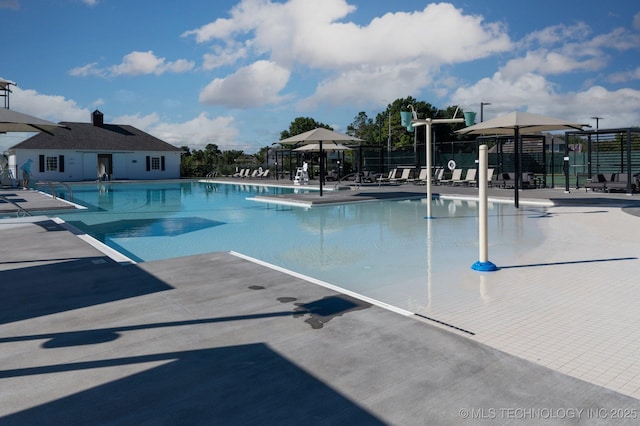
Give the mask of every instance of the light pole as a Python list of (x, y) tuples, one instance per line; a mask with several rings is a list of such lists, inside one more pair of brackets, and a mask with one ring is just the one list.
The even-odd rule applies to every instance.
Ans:
[(481, 102), (480, 105), (480, 122), (483, 122), (483, 109), (485, 105), (491, 105), (491, 103), (487, 102)]
[(590, 118), (596, 120), (596, 174), (599, 174), (599, 120), (603, 119), (602, 117), (594, 116)]

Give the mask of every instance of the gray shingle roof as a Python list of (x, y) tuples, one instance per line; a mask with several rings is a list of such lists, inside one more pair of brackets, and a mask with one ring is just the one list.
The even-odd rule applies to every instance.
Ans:
[(130, 125), (106, 124), (99, 126), (90, 123), (60, 122), (68, 128), (60, 128), (53, 130), (52, 134), (40, 133), (10, 148), (11, 150), (18, 149), (43, 149), (121, 151), (181, 151), (181, 149), (161, 140)]

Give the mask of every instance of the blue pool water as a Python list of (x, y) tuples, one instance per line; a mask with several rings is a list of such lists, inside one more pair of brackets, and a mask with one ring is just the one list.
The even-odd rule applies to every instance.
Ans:
[[(384, 201), (305, 208), (269, 204), (248, 200), (256, 195), (283, 193), (294, 189), (252, 185), (208, 184), (192, 181), (179, 182), (82, 184), (72, 186), (74, 202), (87, 206), (88, 210), (55, 214), (81, 230), (137, 261), (149, 261), (217, 251), (234, 251), (368, 296), (402, 308), (424, 301), (427, 285), (436, 282), (447, 286), (448, 297), (464, 296), (463, 275), (479, 273), (469, 269), (478, 258), (477, 204), (471, 201), (435, 200), (433, 206), (434, 220), (425, 220), (426, 200)], [(536, 211), (489, 203), (490, 260), (509, 256), (513, 251), (541, 243), (537, 225), (542, 216)]]

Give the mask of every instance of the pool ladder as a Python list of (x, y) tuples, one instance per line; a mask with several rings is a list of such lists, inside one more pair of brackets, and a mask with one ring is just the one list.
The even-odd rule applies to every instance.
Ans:
[(54, 181), (40, 181), (36, 184), (39, 185), (48, 185), (51, 194), (54, 199), (58, 198), (58, 196), (56, 190), (56, 186), (64, 186), (68, 192), (70, 198), (66, 201), (72, 201), (73, 199), (73, 192), (70, 186), (64, 182)]

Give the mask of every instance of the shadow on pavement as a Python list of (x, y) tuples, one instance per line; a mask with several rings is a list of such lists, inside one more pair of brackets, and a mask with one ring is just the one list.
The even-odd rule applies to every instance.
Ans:
[(0, 299), (0, 324), (3, 324), (124, 299), (172, 289), (172, 287), (142, 270), (135, 265), (120, 265), (106, 257), (85, 257), (87, 258), (51, 259), (57, 263), (44, 265), (32, 266), (0, 271), (0, 291), (3, 295)]
[(162, 361), (168, 362), (148, 370), (1, 418), (3, 424), (17, 425), (32, 424), (253, 424), (269, 425), (330, 424), (359, 424), (376, 425), (385, 423), (263, 344), (257, 343), (244, 345), (73, 363), (55, 366), (56, 372), (85, 370)]

